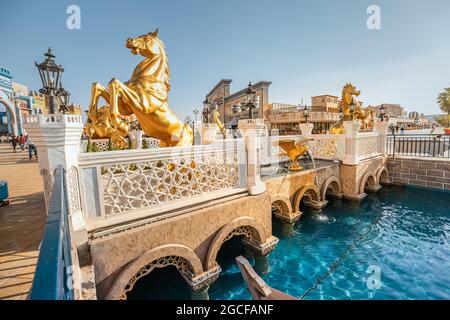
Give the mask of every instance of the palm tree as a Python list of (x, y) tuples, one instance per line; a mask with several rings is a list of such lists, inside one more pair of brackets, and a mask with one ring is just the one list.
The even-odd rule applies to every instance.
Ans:
[(438, 105), (439, 103), (440, 108), (443, 112), (447, 113), (447, 121), (449, 128), (450, 126), (450, 88), (445, 88), (444, 91), (439, 94), (437, 100)]

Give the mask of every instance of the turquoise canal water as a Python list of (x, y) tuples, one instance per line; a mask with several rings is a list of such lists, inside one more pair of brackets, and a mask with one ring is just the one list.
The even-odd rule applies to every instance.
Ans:
[[(302, 208), (304, 214), (292, 229), (287, 228), (275, 219), (273, 223), (274, 233), (281, 241), (269, 257), (270, 273), (262, 277), (271, 286), (294, 296), (309, 300), (332, 299), (450, 299), (450, 194), (397, 187), (388, 187), (373, 195), (369, 195), (364, 202), (358, 204), (342, 200), (333, 200), (320, 212)], [(209, 291), (210, 299), (252, 299), (233, 258), (244, 252), (240, 239), (235, 237), (224, 244), (218, 255), (218, 261), (224, 271)], [(190, 293), (175, 268), (165, 268), (153, 272), (138, 282), (128, 297), (134, 299), (189, 299)]]

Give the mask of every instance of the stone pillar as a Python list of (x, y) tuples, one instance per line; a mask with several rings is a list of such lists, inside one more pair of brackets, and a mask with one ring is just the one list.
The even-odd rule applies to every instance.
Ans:
[(260, 139), (266, 131), (266, 127), (264, 123), (263, 119), (249, 119), (245, 120), (239, 120), (238, 127), (242, 136), (245, 140), (247, 153), (247, 182), (250, 195), (257, 195), (266, 192), (266, 185), (261, 180), (260, 175), (261, 143)]
[(377, 132), (379, 135), (379, 152), (383, 154), (385, 157), (387, 154), (386, 145), (387, 131), (390, 124), (390, 121), (376, 121), (374, 124), (374, 132)]
[(266, 242), (261, 244), (253, 239), (244, 238), (243, 242), (245, 246), (249, 248), (253, 253), (253, 257), (255, 261), (255, 265), (254, 268), (256, 272), (260, 275), (266, 274), (270, 271), (270, 267), (268, 261), (268, 256), (275, 248), (279, 241), (279, 239), (273, 236), (266, 240)]
[(282, 231), (281, 231), (283, 236), (286, 237), (290, 237), (294, 235), (295, 233), (295, 222), (291, 223), (286, 222), (282, 221), (281, 220), (282, 227)]
[(191, 300), (209, 300), (209, 296), (208, 289), (209, 291), (209, 286), (205, 286), (195, 291), (191, 290)]
[(357, 153), (357, 138), (359, 127), (359, 123), (358, 119), (353, 121), (344, 121), (343, 125), (344, 127), (344, 134), (346, 138), (346, 153), (344, 158), (343, 163), (347, 165), (355, 165), (359, 163)]
[(209, 296), (208, 291), (211, 284), (216, 281), (221, 271), (221, 266), (217, 265), (209, 271), (207, 271), (195, 278), (185, 278), (187, 281), (191, 291), (191, 300), (209, 300)]
[(134, 148), (135, 149), (142, 149), (142, 131), (140, 130), (133, 130), (129, 132), (129, 137), (131, 140), (132, 145)]
[(83, 126), (81, 116), (60, 114), (54, 115), (31, 115), (25, 118), (25, 126), (27, 131), (37, 148), (40, 172), (43, 177), (45, 199), (47, 210), (49, 205), (53, 186), (53, 178), (55, 169), (61, 164), (65, 171), (66, 189), (71, 226), (74, 231), (85, 227), (85, 223), (83, 219), (80, 196), (78, 172), (78, 156), (80, 149), (81, 137)]

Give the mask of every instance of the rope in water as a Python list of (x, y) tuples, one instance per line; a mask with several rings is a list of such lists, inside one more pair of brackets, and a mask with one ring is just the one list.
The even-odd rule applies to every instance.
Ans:
[[(356, 247), (357, 243), (361, 241), (369, 232), (371, 228), (368, 228), (368, 231), (360, 235), (352, 241), (352, 242), (346, 249), (330, 266), (325, 274), (316, 278), (314, 284), (309, 288), (301, 295), (299, 299), (302, 300), (306, 297), (312, 292), (317, 289), (321, 282), (331, 276), (334, 272), (342, 263), (353, 250)], [(371, 227), (377, 224), (381, 218), (381, 213), (371, 223)], [(360, 223), (355, 224), (352, 229), (354, 230), (362, 224), (362, 222), (358, 222)]]

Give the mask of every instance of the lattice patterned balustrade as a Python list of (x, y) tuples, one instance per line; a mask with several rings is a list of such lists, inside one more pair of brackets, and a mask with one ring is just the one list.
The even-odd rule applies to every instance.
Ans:
[(217, 198), (223, 197), (224, 191), (241, 192), (246, 188), (246, 154), (244, 142), (240, 139), (223, 146), (200, 146), (138, 150), (127, 150), (110, 153), (88, 153), (80, 154), (79, 163), (81, 170), (81, 179), (84, 191), (84, 202), (89, 203), (88, 210), (88, 219), (102, 219), (135, 210), (151, 208), (158, 208), (158, 212), (167, 205), (185, 206), (191, 204), (185, 201), (198, 198), (208, 194), (213, 194)]
[(345, 156), (346, 149), (345, 138), (343, 135), (313, 135), (309, 137), (313, 140), (307, 142), (313, 155), (315, 159), (330, 160), (343, 160)]
[[(315, 159), (332, 160), (342, 160), (345, 156), (346, 147), (345, 142), (345, 137), (342, 135), (312, 135), (308, 137), (307, 143)], [(261, 138), (261, 164), (265, 165), (276, 162), (284, 162), (290, 160), (285, 156), (280, 156), (284, 151), (278, 146), (277, 142), (280, 140), (292, 140), (296, 142), (304, 140), (306, 136), (298, 135), (290, 135), (288, 136), (273, 136)]]
[(380, 136), (376, 133), (363, 133), (357, 137), (357, 156), (360, 160), (369, 158), (373, 156), (379, 155), (381, 153), (380, 146)]

